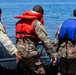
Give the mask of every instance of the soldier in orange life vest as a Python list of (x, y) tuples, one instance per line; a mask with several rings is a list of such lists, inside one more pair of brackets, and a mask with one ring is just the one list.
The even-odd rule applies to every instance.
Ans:
[(39, 41), (40, 41), (42, 42), (44, 46), (47, 51), (47, 53), (51, 56), (55, 56), (56, 54), (52, 52), (54, 52), (52, 43), (51, 43), (49, 38), (48, 37), (45, 29), (43, 25), (44, 24), (43, 17), (44, 10), (43, 9), (40, 5), (36, 5), (33, 9), (34, 10), (27, 11), (22, 13), (22, 16), (15, 16), (15, 18), (20, 18), (20, 19), (16, 24), (16, 29), (15, 27), (16, 31), (16, 46), (19, 51), (21, 51), (21, 52), (23, 59), (19, 64), (24, 72), (25, 75), (45, 75), (45, 71), (38, 55), (38, 52), (36, 47), (37, 47)]
[[(40, 40), (39, 39), (35, 33), (34, 28), (32, 25), (35, 19), (36, 21), (38, 19), (43, 25), (43, 18), (42, 20), (43, 15), (39, 13), (37, 14), (36, 12), (32, 11), (25, 11), (27, 12), (23, 12), (22, 16), (23, 20), (22, 18), (18, 23), (17, 21), (16, 28), (16, 38), (20, 38), (18, 39), (22, 38), (26, 38), (24, 37), (29, 36), (35, 38), (36, 40)], [(15, 16), (16, 18), (20, 18), (20, 16)], [(25, 19), (24, 20), (24, 18), (25, 18)]]
[(13, 43), (12, 42), (7, 35), (5, 31), (5, 27), (3, 25), (1, 21), (2, 10), (0, 8), (0, 43), (4, 44), (3, 45), (9, 53), (11, 55), (15, 55), (17, 59), (17, 62), (19, 62), (22, 58), (20, 54), (19, 50), (17, 50), (17, 49)]

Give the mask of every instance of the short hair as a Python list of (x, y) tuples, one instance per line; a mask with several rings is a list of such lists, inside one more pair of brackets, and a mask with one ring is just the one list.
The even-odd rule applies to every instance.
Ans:
[(76, 8), (73, 12), (73, 16), (76, 17)]
[(33, 7), (33, 11), (35, 11), (39, 13), (44, 14), (44, 9), (41, 7), (43, 6), (37, 5)]

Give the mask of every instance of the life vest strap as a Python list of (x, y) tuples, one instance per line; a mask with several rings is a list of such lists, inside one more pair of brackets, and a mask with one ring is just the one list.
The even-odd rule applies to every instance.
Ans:
[(16, 32), (16, 34), (28, 34), (34, 36), (38, 36), (35, 34), (30, 34), (26, 32)]

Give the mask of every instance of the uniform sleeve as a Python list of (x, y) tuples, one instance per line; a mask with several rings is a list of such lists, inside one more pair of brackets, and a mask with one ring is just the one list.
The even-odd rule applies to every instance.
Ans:
[(60, 46), (60, 42), (58, 38), (58, 34), (59, 35), (62, 24), (58, 27), (57, 33), (56, 31), (55, 39), (53, 44), (54, 48), (58, 54), (57, 57), (60, 57), (60, 48), (59, 50)]
[[(16, 52), (18, 51), (15, 46), (9, 38), (5, 32), (3, 28), (1, 28), (0, 29), (0, 41), (2, 44), (6, 49), (9, 53), (11, 55), (12, 55)], [(0, 26), (1, 27), (1, 24)]]
[(44, 46), (44, 47), (48, 54), (52, 56), (52, 54), (56, 52), (57, 51), (53, 50), (53, 46), (49, 38), (48, 39), (47, 33), (44, 27), (41, 23), (41, 21), (40, 23), (37, 19), (36, 22), (35, 21), (34, 26), (35, 32), (38, 37), (42, 42)]
[(61, 24), (58, 28), (57, 32), (56, 33), (54, 43), (55, 45), (59, 43), (59, 41), (58, 36), (60, 32)]

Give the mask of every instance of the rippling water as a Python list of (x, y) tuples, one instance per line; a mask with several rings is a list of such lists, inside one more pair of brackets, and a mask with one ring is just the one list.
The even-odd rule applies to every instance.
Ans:
[(71, 0), (73, 1), (69, 0), (64, 1), (62, 0), (47, 0), (49, 1), (45, 0), (40, 1), (42, 0), (38, 0), (38, 3), (37, 0), (32, 0), (34, 1), (28, 0), (29, 1), (21, 0), (11, 0), (13, 1), (9, 0), (1, 0), (0, 3), (0, 7), (1, 7), (3, 12), (2, 17), (2, 21), (5, 27), (6, 27), (6, 31), (9, 36), (14, 36), (15, 34), (15, 23), (19, 20), (14, 18), (12, 18), (16, 15), (21, 15), (22, 12), (27, 10), (31, 10), (32, 9), (34, 5), (38, 4), (42, 6), (43, 7), (45, 12), (44, 13), (44, 19), (45, 23), (44, 25), (47, 31), (49, 38), (50, 36), (51, 41), (54, 41), (54, 37), (58, 27), (62, 22), (63, 24), (63, 21), (69, 18), (72, 18), (72, 13), (73, 11), (76, 7), (76, 0)]

